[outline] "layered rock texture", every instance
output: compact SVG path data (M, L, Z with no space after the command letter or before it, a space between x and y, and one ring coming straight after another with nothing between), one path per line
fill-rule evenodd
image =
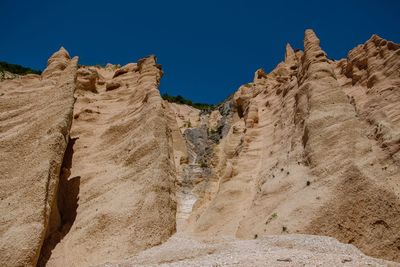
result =
M0 184L0 207L1 211L0 222L0 241L1 261L3 266L34 266L39 258L39 254L45 238L55 231L60 223L60 218L57 208L57 197L61 165L68 142L73 113L75 82L77 67L77 57L71 60L65 50L49 59L49 64L43 77L31 74L14 79L0 82L1 101L0 106L0 171L1 175ZM62 69L54 66L60 66L62 61Z
M348 59L335 62L328 59L313 31L306 30L304 42L304 51L295 52L288 44L284 61L268 74L258 69L252 83L242 86L230 101L235 109L230 115L231 128L214 149L213 170L219 180L214 197L201 199L201 209L190 228L196 236L228 236L244 238L282 233L307 233L332 236L342 242L354 244L367 254L399 261L400 249L400 174L398 156L399 134L399 113L397 96L399 89L399 49L397 45L374 36L363 45L351 51ZM360 79L354 81L354 73L358 73Z
M213 111L202 111L191 107L162 100L158 88L163 72L153 55L121 67L109 64L105 67L80 66L63 47L51 57L42 76L28 75L0 82L0 169L1 175L0 259L4 266L136 266L164 264L177 266L200 265L278 266L317 265L396 265L400 256L400 46L375 35L349 52L347 58L336 61L330 60L322 49L318 38L312 30L306 30L304 40L304 51L296 50L287 45L284 61L268 74L261 69L256 71L253 82L246 84Z
M97 85L93 91L93 83L84 83L79 78L79 73L89 73L86 68L84 72L78 72L78 85L76 93L77 99L74 108L74 122L71 129L71 145L69 159L63 167L67 169L60 179L64 179L65 193L61 198L66 211L63 225L58 232L48 238L42 251L42 258L40 264L52 266L88 266L102 263L106 259L119 259L149 247L157 245L166 240L175 230L175 217L176 207L174 183L175 179L171 133L158 90L159 82L162 72L155 62L155 57L149 57L139 61L137 69L132 69L115 77L113 67L103 71L90 70L90 74L83 77L94 77L101 76L106 82L122 84L117 90L106 92L106 85Z

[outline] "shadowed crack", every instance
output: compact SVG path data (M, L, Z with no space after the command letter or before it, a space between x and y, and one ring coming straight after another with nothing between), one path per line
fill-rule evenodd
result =
M77 176L70 178L69 177L71 173L70 170L72 166L72 160L74 151L73 146L78 138L70 138L64 156L60 174L59 186L57 196L57 201L58 213L55 218L59 218L55 221L50 221L48 225L54 224L58 224L57 230L49 234L43 244L37 266L45 266L51 255L52 251L56 246L69 232L76 218L78 205L80 181L81 177Z

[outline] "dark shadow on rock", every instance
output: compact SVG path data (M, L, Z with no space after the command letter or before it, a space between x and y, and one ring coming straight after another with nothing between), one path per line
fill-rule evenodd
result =
M70 170L72 166L72 162L74 150L73 147L78 138L70 138L65 152L61 169L57 199L57 203L60 219L60 223L58 230L48 236L43 244L37 266L46 266L46 264L50 258L52 251L57 245L69 232L76 218L79 198L80 182L81 177L77 176L70 178L69 177L71 173Z

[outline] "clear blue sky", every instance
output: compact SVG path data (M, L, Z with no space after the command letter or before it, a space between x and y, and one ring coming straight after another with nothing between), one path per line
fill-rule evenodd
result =
M23 65L38 69L43 69L49 56L62 45L73 55L79 55L81 64L88 65L111 63L125 64L150 54L156 54L165 74L161 83L161 91L175 95L179 94L197 101L212 103L220 102L244 83L250 82L256 69L261 67L268 71L283 59L285 46L288 41L295 48L301 48L305 28L313 28L321 40L321 45L331 58L339 59L345 56L350 49L365 41L374 33L393 41L400 43L400 1L353 1L349 0L323 1L219 1L215 0L187 1L101 1L68 0L60 1L30 1L0 0L0 60Z

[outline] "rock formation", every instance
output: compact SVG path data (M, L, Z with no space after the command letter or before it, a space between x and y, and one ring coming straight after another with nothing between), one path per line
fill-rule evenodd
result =
M37 262L44 239L57 229L60 223L60 219L57 209L57 195L61 165L68 142L72 118L74 99L75 80L77 68L77 58L61 57L65 50L61 49L50 61L42 80L39 75L29 75L11 80L7 80L0 83L1 98L0 113L1 118L0 153L0 191L1 197L0 208L1 212L0 221L0 241L1 261L3 266L34 266ZM62 71L53 66L63 66Z
M338 61L330 60L322 49L318 38L312 30L306 30L304 40L304 51L294 50L288 43L283 60L269 74L261 69L256 71L252 82L244 85L212 112L162 100L158 88L163 71L153 55L122 67L109 64L105 67L77 66L77 58L72 59L63 47L51 57L42 76L29 74L0 82L1 103L0 162L1 181L0 259L4 266L121 266L167 264L180 266L217 264L262 266L283 264L292 265L314 264L331 265L397 265L393 261L400 261L400 96L400 46L375 35L364 44L352 49L346 58Z
M97 92L96 88L96 84L99 77L99 76L96 70L92 68L87 68L83 67L78 70L77 75L76 89L79 90L83 90L90 91L95 93Z
M64 49L66 48L61 47L60 50L53 54L48 60L47 66L45 70L43 71L42 76L43 78L47 78L52 76L55 75L57 76L59 74L67 67L70 60L70 56L68 52Z
M342 88L351 99L351 102L354 106L358 115L369 124L371 132L370 137L375 138L382 149L386 151L396 162L400 162L400 134L399 130L400 122L398 112L393 112L396 108L400 99L398 88L400 83L399 72L400 67L399 56L399 45L389 41L384 40L376 35L374 35L363 45L361 45L349 52L348 57L340 61L335 64L335 73Z
M379 92L383 87L393 94L375 102L376 95L367 92L369 78L359 79L365 86L352 82L342 74L352 58L366 57L365 50L378 40L375 36L364 45L357 57L354 51L349 53L349 59L336 62L329 61L313 31L307 29L304 42L305 50L295 52L287 45L285 60L267 75L261 70L257 71L253 82L239 88L232 100L236 110L230 115L232 128L214 150L216 163L213 170L219 178L217 191L212 198L200 198L202 208L190 225L191 234L198 236L216 236L238 238L249 238L282 233L307 233L332 236L345 243L352 243L369 255L399 261L400 221L400 170L397 158L399 129L396 118L400 115L394 105L399 76L398 69L399 59L399 49L382 47L385 52L371 52L374 56L367 60L382 76L374 89ZM377 56L384 67L376 67ZM377 106L385 111L375 110ZM374 114L378 119L370 119ZM374 75L372 69L369 75ZM364 68L369 66L366 62Z
M67 192L76 191L71 199L63 199L66 206L77 206L75 211L67 213L62 228L45 241L40 264L51 266L71 265L75 266L100 264L106 260L120 259L152 246L158 245L175 232L175 214L176 208L174 184L175 176L172 158L171 137L158 89L161 72L155 62L155 57L148 57L139 62L138 69L127 72L105 82L124 84L119 88L108 92L104 86L97 87L98 95L88 91L79 93L74 109L74 122L71 129L71 138L73 142L73 156L69 165L71 175L62 178L76 188L68 187Z

